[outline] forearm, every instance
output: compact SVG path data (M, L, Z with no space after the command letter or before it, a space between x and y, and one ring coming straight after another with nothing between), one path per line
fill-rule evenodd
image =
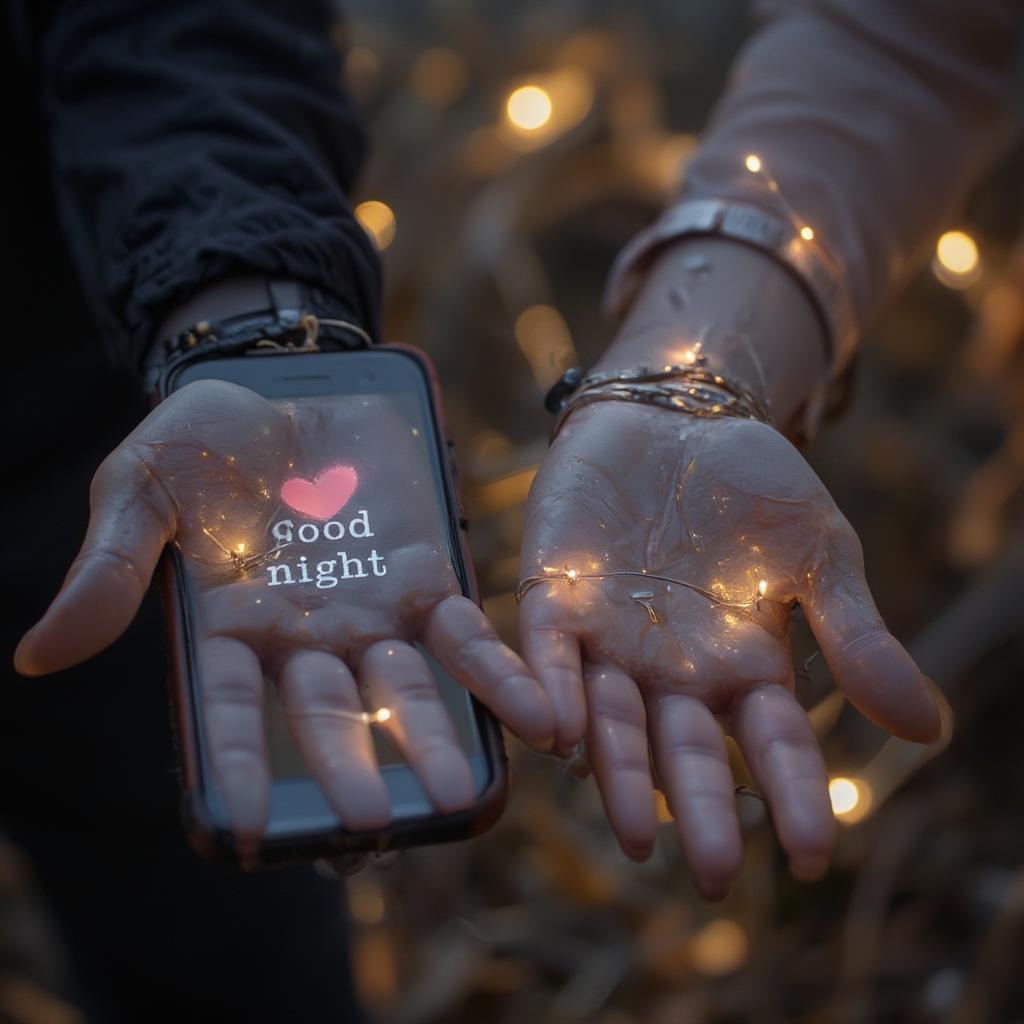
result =
M772 15L738 59L727 91L686 174L677 206L629 247L618 262L609 290L610 306L630 313L601 367L673 362L697 340L711 368L752 388L773 403L777 423L786 427L803 404L821 400L825 384L842 376L864 324L936 234L993 149L1022 8L1011 0L982 0L968 7L952 0L908 0L907 4L791 1L784 6L762 4ZM731 233L720 221L693 228L694 211L710 205L739 212L754 229L753 245L724 238ZM776 239L757 252L758 237ZM701 229L719 237L686 235Z
M316 0L288 5L185 2L160 6L120 0L98 0L90 5L59 5L40 43L58 205L67 243L112 359L135 370L170 310L220 280L255 274L300 281L320 288L338 307L337 315L373 333L379 305L379 260L346 197L362 158L363 138L355 113L340 85L340 55L327 34L335 15L330 4Z
M828 347L825 332L810 299L794 274L770 256L740 242L718 237L693 237L676 242L662 251L646 276L644 284L615 339L596 368L602 370L682 364L703 356L708 368L746 386L770 405L776 422L783 428L792 422L814 388L824 380L828 370Z
M769 17L738 58L729 84L682 185L680 199L721 198L750 203L787 218L792 212L810 227L847 288L856 321L862 325L940 232L998 143L1015 47L1024 19L1017 0L907 0L793 1L761 5ZM767 188L765 178L748 172L744 158L755 152L778 185L777 193Z

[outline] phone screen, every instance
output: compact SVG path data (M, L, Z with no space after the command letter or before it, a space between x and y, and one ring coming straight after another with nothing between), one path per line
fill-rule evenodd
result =
M267 399L265 412L238 426L236 450L202 453L219 461L212 483L197 498L202 526L186 539L177 564L188 591L193 645L198 649L204 637L229 629L255 649L265 672L263 717L273 782L268 835L337 828L338 822L293 744L288 716L272 680L275 667L295 645L343 650L366 636L402 630L404 607L415 605L416 595L447 587L469 592L458 532L458 520L445 481L445 447L437 429L428 380L420 363L398 350L370 350L365 352L248 356L197 364L180 372L174 389L208 377L242 385ZM490 782L491 770L482 742L479 708L466 692L417 644L427 660L481 793ZM430 803L383 728L373 728L378 761L391 794L392 818L430 816ZM200 752L205 748L201 671L193 672L194 723ZM213 813L224 810L207 764L204 782Z

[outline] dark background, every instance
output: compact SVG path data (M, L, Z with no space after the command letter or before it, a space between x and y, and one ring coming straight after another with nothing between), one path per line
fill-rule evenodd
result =
M650 863L634 866L617 850L592 783L510 744L514 788L503 822L480 841L412 853L387 872L366 870L348 885L359 991L383 1024L718 1024L741 1022L1024 1022L1024 686L1024 245L1024 148L1009 138L1002 156L952 228L970 232L980 250L980 270L960 279L924 267L866 338L852 406L815 444L808 455L864 541L869 579L887 622L948 694L957 716L955 736L942 754L890 742L841 705L813 660L803 684L832 774L854 780L861 802L846 817L829 877L811 886L788 879L759 800L740 797L747 852L744 874L726 903L710 907L696 896L669 824ZM497 3L350 0L338 40L351 46L346 78L367 113L374 150L358 200L387 204L361 212L381 234L386 280L385 339L421 344L438 365L459 457L476 566L489 613L507 639L514 639L514 599L523 501L548 437L542 394L566 365L591 363L612 333L599 307L603 282L616 251L665 204L751 23L749 5L739 0L625 0ZM0 856L0 907L24 945L59 979L61 957L23 864L10 849ZM526 82L545 87L554 105L550 124L534 133L516 131L504 114L507 95ZM57 1003L39 1003L39 1021L77 1020Z

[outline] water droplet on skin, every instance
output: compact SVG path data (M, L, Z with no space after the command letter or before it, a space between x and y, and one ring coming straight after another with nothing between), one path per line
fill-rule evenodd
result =
M707 257L701 254L693 254L686 259L684 263L685 270L694 277L701 279L705 279L710 276L712 268L711 264Z

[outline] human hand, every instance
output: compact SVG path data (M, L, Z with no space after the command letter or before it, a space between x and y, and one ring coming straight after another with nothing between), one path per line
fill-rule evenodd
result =
M792 604L801 604L837 684L855 706L882 728L911 741L930 742L940 733L939 713L927 683L905 650L885 629L866 586L859 539L796 448L772 428L751 420L694 418L670 411L613 401L581 408L570 416L536 477L527 505L521 578L553 576L524 592L519 613L523 656L551 697L557 717L557 749L564 754L584 737L609 818L625 852L640 860L650 853L657 827L653 791L655 780L664 791L699 890L709 899L723 896L740 869L742 850L722 726L731 731L771 809L775 827L796 876L813 879L824 871L835 831L824 764L808 719L796 699L786 628ZM617 572L635 574L594 581L586 576ZM686 582L713 595L643 575Z
M18 646L15 665L24 675L42 675L82 662L114 641L131 623L166 543L179 547L194 585L194 627L211 764L240 844L251 847L265 830L270 784L262 712L264 675L276 681L293 740L344 825L353 831L383 827L389 819L389 802L367 723L337 714L385 706L394 711L385 725L440 812L470 807L475 797L470 768L416 641L526 741L545 749L554 730L550 704L520 659L500 643L481 611L463 595L448 555L443 511L438 509L426 443L384 398L313 399L273 404L245 388L215 380L189 384L157 407L101 465L92 483L90 524L84 544L52 606ZM338 510L318 508L309 480L335 466Z

